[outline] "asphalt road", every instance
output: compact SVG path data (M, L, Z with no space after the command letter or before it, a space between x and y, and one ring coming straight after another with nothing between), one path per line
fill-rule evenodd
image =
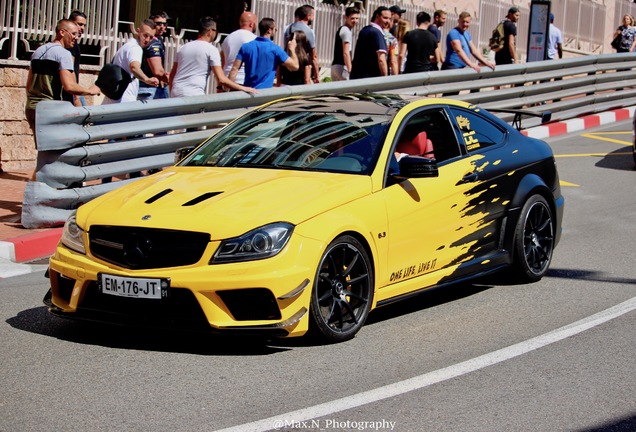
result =
M636 273L633 244L636 237L636 171L630 152L630 123L622 122L584 137L580 134L549 140L556 154L566 202L563 237L555 253L549 275L535 285L504 285L496 280L429 292L416 298L377 310L354 340L337 345L317 346L302 340L281 341L267 345L242 340L174 334L78 324L50 316L41 302L48 287L42 272L0 280L0 431L213 431L229 427L239 431L275 429L289 431L322 430L475 431L636 431L636 343Z

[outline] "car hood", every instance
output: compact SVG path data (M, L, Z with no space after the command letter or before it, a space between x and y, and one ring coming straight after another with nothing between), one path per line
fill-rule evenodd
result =
M284 221L296 225L316 215L371 193L371 180L369 176L285 170L199 167L172 167L150 177L140 179L91 201L80 208L77 215L77 222L85 230L92 225L135 226L205 232L211 233L213 239L223 239L240 235L254 228L273 222Z

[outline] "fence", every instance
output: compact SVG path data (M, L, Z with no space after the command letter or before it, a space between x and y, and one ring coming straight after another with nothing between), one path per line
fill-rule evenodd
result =
M134 24L117 19L121 0L75 0L64 2L57 0L1 0L0 5L0 51L6 52L7 58L16 61L22 51L31 52L30 42L35 41L45 42L52 39L56 22L75 9L90 11L90 19L80 43L95 47L96 54L88 54L88 50L83 50L84 61L88 57L96 57L94 64L103 65L133 34ZM565 49L579 54L602 53L604 45L610 40L604 26L607 6L590 0L552 0L552 9L556 16L555 24L563 31ZM344 7L325 4L318 0L253 0L253 10L259 18L273 17L281 29L286 25L294 21L294 9L306 3L313 4L316 10L314 25L320 67L326 70L331 65L335 32L342 22ZM471 11L473 18L470 31L478 48L482 49L488 46L488 40L497 22L504 18L510 3L497 0L479 0L479 11ZM196 37L196 31L184 28L177 34L174 27L168 27L168 36L163 38L166 44L166 67L169 71L180 45ZM517 50L524 59L527 44L529 11L528 2L519 2L522 17L518 24ZM383 0L365 0L366 5L354 34L355 46L355 33L368 23L374 9L389 4ZM416 6L411 2L395 1L408 11L403 16L414 24L417 13L424 10L433 16L434 8L426 6ZM624 13L636 14L636 6L624 1L616 1L615 20L618 26ZM447 10L447 24L440 29L444 38L449 30L456 25L459 11ZM282 30L275 41L280 44L282 40Z
M128 173L171 165L177 148L197 144L210 135L213 131L252 107L286 96L358 92L389 92L434 97L445 93L462 92L456 97L489 108L523 108L536 111L552 110L555 120L636 104L636 59L629 53L582 57L557 61L546 61L500 67L495 71L486 70L478 74L471 70L433 72L262 90L256 96L239 92L101 106L75 107L69 103L53 101L37 104L36 132L39 151L36 181L27 184L23 206L22 223L27 229L58 225L64 222L71 210L93 198L133 180L129 179L110 183L98 184L102 177L124 176ZM526 127L537 125L539 120L532 118L524 122ZM509 114L501 117L510 121Z

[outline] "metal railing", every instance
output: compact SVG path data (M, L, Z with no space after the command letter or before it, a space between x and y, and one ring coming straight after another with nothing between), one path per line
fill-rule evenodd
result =
M0 5L0 49L9 44L8 59L14 61L18 59L19 46L28 53L32 48L29 43L33 41L46 42L53 38L55 25L58 20L68 16L73 9L85 10L89 15L86 31L80 43L99 47L99 55L83 53L83 57L96 56L100 66L109 61L117 50L133 35L134 24L118 20L119 0L75 0L64 2L57 0L1 0ZM605 31L606 6L592 0L552 0L552 9L556 16L555 24L563 31L565 49L579 54L602 53L604 45L615 28ZM318 0L253 0L253 9L259 19L267 16L276 20L280 30L274 42L282 43L282 29L294 20L294 9L306 3L312 4L316 10L314 25L320 66L324 69L329 68L332 60L335 31L343 21L344 7L325 4ZM479 11L470 11L473 16L470 32L478 48L486 49L492 32L497 23L504 18L510 3L497 0L479 0ZM174 27L169 27L164 41L166 45L166 67L169 71L180 45L196 37L196 31L184 28L177 34ZM520 4L522 17L518 25L517 49L524 59L527 45L529 10L526 5ZM388 3L383 0L367 0L358 25L354 32L354 46L358 31L368 23L374 9ZM410 2L395 0L408 11L403 16L414 25L417 12L426 11L433 16L434 9L428 4L417 6ZM620 23L623 13L636 14L636 6L624 1L617 1L615 11L616 28ZM443 41L449 30L456 26L459 11L448 9L447 22L441 29ZM442 43L443 52L446 46Z
M87 201L135 179L130 179L100 184L100 179L171 165L177 148L198 144L217 129L250 108L285 96L333 94L356 92L386 92L433 97L458 92L455 98L478 104L486 108L523 108L536 111L551 110L555 121L615 108L636 105L636 58L630 53L583 57L505 66L476 73L470 69L424 73L268 89L253 95L237 92L101 106L75 107L68 102L48 101L37 104L36 129L39 165L36 175L37 181L27 183L23 205L22 223L27 229L58 225L64 222L71 210ZM539 125L539 119L531 118L524 121L525 128ZM510 121L511 114L501 116Z

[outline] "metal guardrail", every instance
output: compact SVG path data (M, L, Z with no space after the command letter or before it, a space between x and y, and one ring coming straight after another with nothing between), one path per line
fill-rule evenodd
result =
M83 203L134 179L99 184L99 179L171 165L177 148L198 144L215 130L250 108L287 96L304 95L339 94L355 92L386 92L434 97L460 92L454 98L478 104L486 108L522 108L538 112L550 109L553 120L560 120L620 107L636 105L636 58L630 53L581 57L556 61L547 61L499 67L494 71L484 68L480 74L468 69L424 73L268 89L254 95L238 92L100 106L74 107L71 103L52 101L38 103L36 118L36 135L39 149L36 181L28 183L25 191L22 214L22 224L29 229L60 225L65 221L69 213ZM524 121L525 128L539 125L540 119L530 118ZM512 114L501 114L504 120L511 121Z

